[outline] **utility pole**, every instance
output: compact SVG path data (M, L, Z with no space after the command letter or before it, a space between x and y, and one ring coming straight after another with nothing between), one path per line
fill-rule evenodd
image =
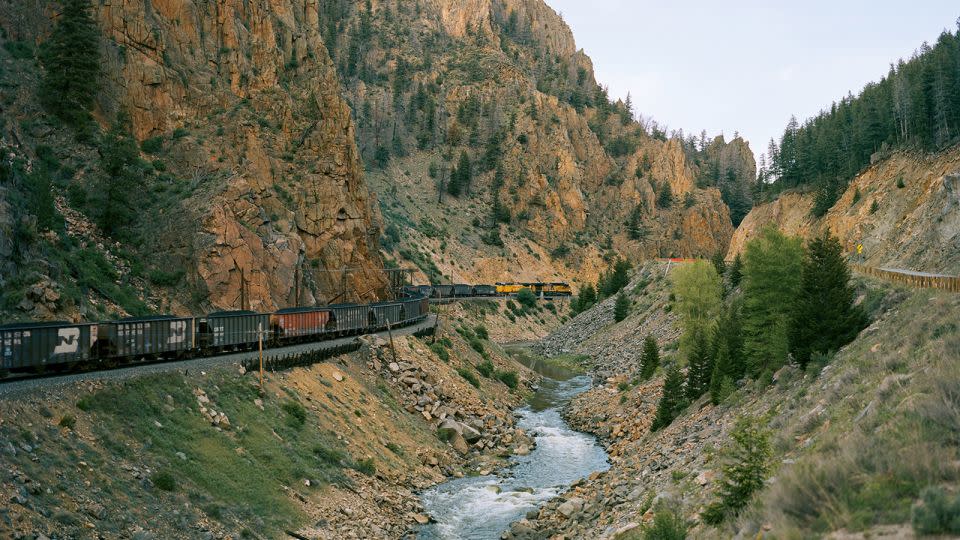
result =
M294 296L295 294L294 303L294 307L300 307L300 283L301 279L300 274L300 265L298 264L295 268L295 273Z
M259 354L259 383L261 396L263 393L263 377L264 373L263 360L263 330L262 323L258 323L258 332Z

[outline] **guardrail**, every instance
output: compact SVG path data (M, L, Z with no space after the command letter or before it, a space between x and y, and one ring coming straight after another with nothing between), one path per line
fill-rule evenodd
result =
M945 290L951 292L960 292L960 277L952 276L901 272L893 270L877 268L855 264L850 266L856 272L880 279L896 283L919 288L931 288Z

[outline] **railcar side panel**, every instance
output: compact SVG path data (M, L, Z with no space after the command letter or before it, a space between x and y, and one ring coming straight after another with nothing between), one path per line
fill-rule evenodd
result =
M0 369L9 370L19 370L47 366L67 364L75 362L90 360L97 335L97 325L86 323L44 323L40 324L6 325L0 328Z

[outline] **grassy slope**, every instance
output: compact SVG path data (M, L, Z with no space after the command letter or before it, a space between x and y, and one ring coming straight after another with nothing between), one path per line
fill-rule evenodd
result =
M877 320L852 343L842 349L821 372L815 366L804 373L785 367L772 382L756 381L742 388L718 407L701 399L668 428L650 435L649 426L660 391L661 372L649 383L639 383L627 373L580 397L570 415L573 423L604 437L615 460L614 471L576 491L578 496L607 493L624 481L647 494L602 513L593 525L596 533L643 521L653 495L672 492L680 497L685 515L693 520L712 497L714 483L693 481L699 472L719 472L715 451L728 443L727 431L740 414L766 418L774 440L775 458L768 485L736 523L716 529L698 525L692 532L697 537L730 537L739 531L754 535L763 528L779 539L818 536L838 530L863 531L890 524L906 524L895 531L909 531L911 509L925 486L942 485L955 490L960 477L960 399L955 388L960 387L960 333L955 315L960 312L960 296L933 291L904 290L858 278L858 288ZM621 349L621 357L633 357L636 312L624 322L607 325L575 349L596 354ZM635 300L643 308L645 324L675 324L666 318L662 284L655 279ZM561 520L560 530L576 528ZM645 299L654 298L653 312Z
M356 515L382 515L376 522L403 527L413 500L409 489L433 484L463 464L450 447L438 439L432 427L412 406L404 385L372 373L362 355L268 376L265 395L259 393L255 374L238 375L234 368L221 368L208 373L179 372L133 378L125 381L74 385L52 395L0 401L0 452L6 452L8 441L17 454L3 454L11 474L0 477L0 487L11 493L27 490L25 505L12 505L10 523L0 517L0 532L43 532L60 536L80 535L88 523L106 534L129 533L140 526L162 537L198 534L205 529L219 535L271 536L317 521L317 517L356 520ZM445 326L445 346L430 347L428 341L404 336L395 338L399 361L412 363L434 374L446 404L482 417L491 413L508 416L527 390L532 375L491 341L482 339L483 356L453 329L465 323L451 323ZM202 413L201 406L229 417L229 427L218 428ZM471 456L474 465L494 466L495 456ZM376 503L374 495L406 494L399 499ZM495 369L488 378L477 367L488 359ZM480 387L474 388L457 373L472 373ZM358 513L347 519L338 512L344 504ZM520 384L513 390L503 380L517 374ZM202 389L210 402L201 404L196 395ZM85 508L97 504L103 510L92 515ZM34 494L30 486L52 487ZM434 352L444 348L446 361Z

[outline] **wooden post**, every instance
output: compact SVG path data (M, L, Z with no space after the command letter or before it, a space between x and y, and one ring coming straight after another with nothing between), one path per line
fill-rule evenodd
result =
M394 345L392 330L392 326L389 320L387 320L387 326L391 349L394 362L397 362L397 354Z
M262 323L258 323L258 328L259 355L259 382L261 394L263 391L263 377L264 373L263 362L263 334Z

